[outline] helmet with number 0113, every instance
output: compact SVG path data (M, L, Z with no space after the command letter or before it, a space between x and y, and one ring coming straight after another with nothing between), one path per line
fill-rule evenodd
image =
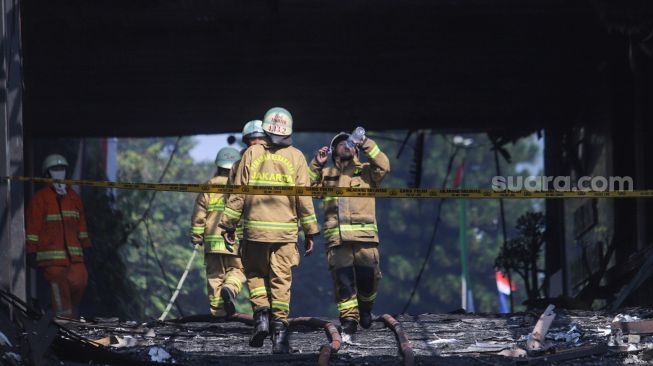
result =
M280 136L290 136L293 131L293 120L291 115L289 111L283 108L279 107L274 107L267 111L264 117L262 126L264 131L269 134Z

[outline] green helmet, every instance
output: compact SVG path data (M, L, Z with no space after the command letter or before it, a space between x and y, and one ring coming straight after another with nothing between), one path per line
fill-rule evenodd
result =
M242 141L246 143L246 139L250 138L259 137L264 137L265 133L262 127L262 120L253 120L246 123L243 128L242 135Z
M292 132L293 119L289 111L283 108L279 107L274 107L267 111L264 117L262 125L263 130L268 133L273 135L282 136L290 136Z
M234 164L235 163L240 160L240 154L238 150L234 148L230 147L225 147L220 149L216 156L215 163L216 167L227 169L231 169Z
M46 157L43 163L42 168L42 173L45 174L48 170L49 169L55 166L63 166L68 167L69 165L65 157L59 154L51 154Z

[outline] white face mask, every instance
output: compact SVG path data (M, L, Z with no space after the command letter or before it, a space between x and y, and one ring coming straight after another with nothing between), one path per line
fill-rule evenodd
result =
M55 171L53 170L49 170L49 172L50 176L54 179L65 179L66 175L66 171L64 170ZM56 192L61 195L65 195L66 193L66 184L60 183L53 183Z

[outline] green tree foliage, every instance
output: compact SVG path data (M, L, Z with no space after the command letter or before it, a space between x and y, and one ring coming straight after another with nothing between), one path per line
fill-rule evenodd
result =
M541 294L541 284L538 278L539 272L543 270L542 266L544 261L542 255L545 233L545 220L544 215L540 212L527 212L518 218L516 228L518 232L518 236L509 240L506 245L500 252L496 260L497 266L505 271L512 271L520 276L524 284L528 300L536 300Z
M83 187L82 196L87 216L86 216L89 233L94 245L91 249L87 250L85 259L89 274L89 282L83 304L84 314L109 317L117 316L124 319L135 319L142 313L143 303L139 301L132 301L140 295L138 290L129 279L124 276L128 268L120 253L125 244L123 240L125 229L125 221L121 219L121 213L117 209L115 198L108 190L87 187ZM88 179L107 180L102 165L96 163L101 154L99 139L85 140L84 174Z
M159 192L154 200L145 225L141 224L129 236L121 251L127 263L126 274L137 289L139 295L135 300L143 303L140 317L145 319L158 317L170 296L170 291L181 274L192 250L188 237L194 194L169 192ZM439 201L419 199L377 199L377 211L381 241L381 264L383 275L375 312L399 312L407 300L428 247ZM443 202L441 221L434 248L411 308L411 313L451 311L460 307L460 264L458 240L458 206L453 199ZM499 310L494 275L494 263L502 244L498 200L469 200L467 204L467 235L470 275L477 311L490 312ZM316 250L311 257L305 257L294 273L291 310L292 315L336 316L333 287L327 267L323 239L318 237ZM173 148L176 138L150 138L146 139L121 139L119 144L120 181L157 182ZM482 134L468 135L475 143L468 149L456 155L447 185L451 187L455 171L465 155L465 187L490 188L491 179L495 174L494 155L487 137ZM397 156L406 133L401 132L371 133L391 160L392 171L383 184L388 187L408 187L413 183L414 137L410 139L401 156ZM448 160L453 151L452 136L426 133L422 170L422 187L440 186L446 173ZM199 183L208 180L215 171L211 162L194 163L189 153L196 141L183 137L163 182ZM178 300L185 314L208 313L203 265L199 259L189 276ZM510 165L501 157L502 175L525 175L541 173L528 171L540 152L537 142L531 137L505 147L512 157ZM123 190L118 193L118 207L122 213L124 225L128 228L140 218L147 208L152 192ZM294 135L295 146L304 152L309 161L318 148L329 143L332 133L308 134L298 133ZM511 238L517 218L525 212L539 209L541 201L505 200L506 224ZM250 311L246 292L239 297L239 311ZM168 274L163 278L153 253L158 256ZM320 221L323 214L320 200L314 200ZM152 247L147 232L148 226L152 240Z
M377 214L381 241L380 248L383 277L374 311L394 313L401 311L409 296L428 247L435 220L438 200L411 199L377 199ZM410 310L413 313L452 311L460 307L461 270L458 240L458 204L453 200L446 200L442 209L442 216L433 251ZM477 311L498 312L498 300L494 272L494 263L502 244L499 207L498 200L469 200L467 204L467 239L470 274ZM336 315L333 303L333 288L326 265L325 252L322 245L313 257L306 259L296 272L294 294L301 293L299 299L293 296L293 311L297 310L299 314L321 314ZM494 156L490 142L484 133L465 136L474 139L474 143L467 151L457 153L447 184L448 188L453 185L453 176L464 155L465 161L465 187L491 188L491 177L496 175ZM411 138L399 158L398 154L406 132L384 132L371 135L390 158L392 171L382 185L388 187L408 187L413 183L415 137ZM446 173L448 160L453 152L452 135L427 134L424 145L421 187L440 187ZM532 169L541 151L535 138L526 138L505 147L512 157L510 164L500 157L502 175L532 175L541 173ZM505 200L506 226L511 238L517 218L526 211L541 209L541 201ZM318 148L329 143L332 134L299 134L294 135L295 146L302 150L309 161ZM320 200L316 200L315 204L321 221L322 213ZM515 304L519 304L525 294L516 293ZM323 244L323 240L318 239L318 244Z
M381 224L383 266L385 276L381 286L386 311L400 311L407 300L428 247L436 218L437 200L380 200L377 210ZM414 313L451 311L461 306L461 267L459 255L458 228L458 203L454 200L445 200L434 248L410 310ZM495 200L468 200L467 205L467 225L466 232L470 277L477 311L489 312L498 310L497 292L494 276L494 260L502 244L500 221L499 202ZM446 187L453 187L453 176L463 157L465 161L465 187L491 188L491 177L496 175L494 155L486 135L476 134L467 136L475 141L469 148L457 154ZM425 142L422 187L440 187L446 174L448 160L455 149L450 135L429 135ZM404 152L403 164L396 159L399 145L381 141L384 150L393 160L393 172L385 184L389 186L405 186L410 174L409 151ZM533 140L522 140L506 149L511 153L513 162L533 162L537 156L537 146ZM509 228L520 214L532 208L532 201L505 200L506 224ZM528 174L517 164L508 164L501 159L502 175Z
M127 275L141 294L137 300L143 302L141 318L146 319L156 318L162 313L192 253L193 248L189 240L190 220L196 195L192 193L157 192L145 220L139 226L134 226L148 209L148 204L154 192L150 191L123 190L118 193L118 205L123 214L123 219L131 232L127 239L122 253L128 265ZM121 139L119 143L119 180L133 182L154 182L158 181L175 147L176 138L149 138L147 139ZM194 183L205 182L213 176L215 168L211 163L195 163L188 153L195 143L192 138L181 138L163 182ZM187 278L177 301L185 315L203 313L208 313L208 301L206 295L206 282L202 254L200 254ZM248 306L239 305L240 311L247 311ZM177 308L173 307L172 315L178 315ZM158 265L159 260L164 270ZM241 298L246 298L244 293Z

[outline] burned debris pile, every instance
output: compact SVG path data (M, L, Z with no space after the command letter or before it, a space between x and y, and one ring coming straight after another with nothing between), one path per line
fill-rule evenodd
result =
M424 365L444 362L455 365L504 365L565 364L586 365L648 364L653 358L653 309L627 309L618 314L589 311L570 311L554 309L551 305L548 310L507 315L477 314L436 314L380 316L370 330L361 330L352 338L340 336L333 322L314 318L295 318L290 321L292 353L288 355L270 355L270 341L262 348L248 347L252 316L240 313L228 321L217 322L209 316L195 316L163 322L138 323L111 318L76 321L53 319L49 322L23 319L22 323L5 322L0 337L0 355L3 365L48 364L53 361L61 361L65 364L109 364L132 365L166 364L187 365L231 364L236 365L293 364L307 365L384 364ZM56 329L57 336L47 346L48 338L31 335L21 327L29 322L28 327L45 335ZM35 353L26 352L25 347L35 351L44 346L48 349L39 361L29 360Z

